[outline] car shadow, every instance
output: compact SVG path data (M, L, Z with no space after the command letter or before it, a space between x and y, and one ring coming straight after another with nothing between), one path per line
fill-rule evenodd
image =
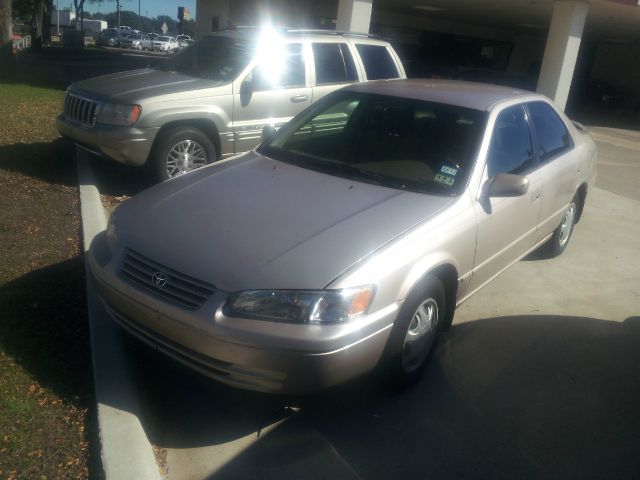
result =
M118 163L109 159L97 156L81 150L77 150L77 155L81 155L89 161L98 190L101 194L116 197L131 197L151 186L155 183L148 171L142 167L135 167Z
M39 179L48 183L69 186L77 186L77 177L75 165L75 157L73 147L71 143L62 138L58 138L50 142L30 143L23 143L0 146L0 168L11 171L19 172L24 175Z
M194 374L153 353L137 348L139 377L146 390L145 405L151 413L142 420L153 444L172 449L215 447L254 432L276 419L292 417L291 410L300 412L223 464L209 470L211 478L341 478L340 474L321 476L338 464L347 465L345 478L381 479L402 478L632 478L640 469L639 447L640 411L637 407L640 389L640 316L620 323L590 318L545 315L490 318L456 325L444 336L423 379L416 386L401 392L388 391L371 377L319 395L295 398L267 395L231 389ZM319 471L309 466L318 464L318 458L325 458Z
M92 374L83 257L77 257L33 271L0 285L0 350L26 371L39 385L52 391L66 403L80 410L87 409L87 428L84 433L89 443L89 474L91 478L103 478L100 453Z

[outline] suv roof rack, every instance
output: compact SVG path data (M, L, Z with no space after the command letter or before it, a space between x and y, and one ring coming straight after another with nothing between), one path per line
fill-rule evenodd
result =
M274 27L274 29L286 33L294 34L298 33L301 34L312 34L334 36L342 35L343 36L350 36L367 38L378 39L382 39L378 35L372 34L354 32L319 29L289 28L291 27ZM265 27L260 26L230 25L220 30L221 31L246 31L259 30Z
M372 38L379 39L380 37L374 34L362 33L345 31L341 31L320 29L307 29L289 28L285 28L286 33L305 33L325 35L335 35L352 36L368 38Z

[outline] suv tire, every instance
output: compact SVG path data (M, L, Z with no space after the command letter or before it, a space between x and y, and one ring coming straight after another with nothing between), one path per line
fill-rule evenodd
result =
M148 162L153 176L160 182L183 174L206 165L215 161L217 157L215 146L204 132L194 127L186 126L180 126L171 128L160 133L160 137L155 146Z

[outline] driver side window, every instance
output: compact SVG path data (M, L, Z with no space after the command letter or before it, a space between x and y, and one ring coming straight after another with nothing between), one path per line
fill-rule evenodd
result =
M262 65L256 65L251 74L251 80L254 91L262 91L280 88L289 88L305 86L306 82L306 71L302 44L288 44L284 46L282 53L284 57L281 62L269 63Z
M518 105L508 108L501 112L496 120L487 157L488 177L492 177L499 173L525 174L533 168L534 162L532 144L529 127L526 115L522 105Z

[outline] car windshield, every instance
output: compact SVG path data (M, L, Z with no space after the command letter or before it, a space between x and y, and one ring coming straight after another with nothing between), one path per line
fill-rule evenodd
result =
M283 127L275 137L259 146L259 152L275 159L331 174L400 189L442 195L459 195L464 189L478 153L487 119L486 112L445 104L398 97L342 91L330 95Z
M161 36L157 38L159 39L157 40L162 41L169 41L169 37L165 36Z
M190 45L163 64L161 70L172 71L210 80L230 82L247 66L253 55L252 43L245 39L239 39L220 36L214 36L202 40Z

